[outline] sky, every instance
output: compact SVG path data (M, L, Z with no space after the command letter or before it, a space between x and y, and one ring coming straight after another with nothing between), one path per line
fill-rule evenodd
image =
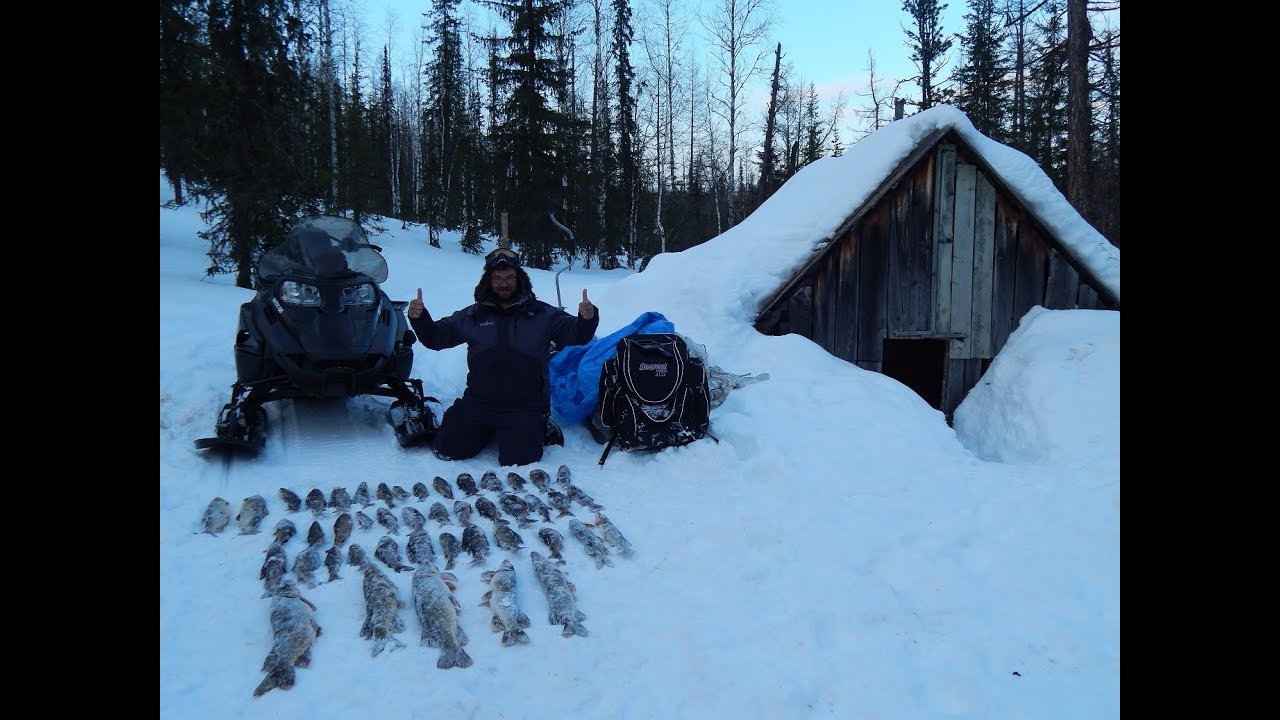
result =
M1118 311L1031 309L947 426L944 417L901 383L835 358L802 336L762 336L750 327L755 309L846 215L914 138L943 123L971 133L959 111L944 107L893 124L837 157L809 165L743 223L699 247L656 257L644 272L571 269L560 274L560 303L553 271L528 270L539 298L571 308L583 288L600 310L600 338L649 311L661 312L726 372L768 374L769 379L735 390L711 414L711 439L649 455L614 451L600 468L600 447L582 425L565 425L565 440L533 465L501 469L492 446L473 459L446 463L424 448L400 448L384 418L387 398L271 402L267 445L258 457L225 464L194 449L192 440L210 434L236 374L232 350L239 306L253 295L226 276L207 277L198 206L164 209L170 191L160 180L159 682L161 718L532 717L708 718L1117 718L1120 694L1120 315ZM410 487L439 475L453 485L458 473L556 471L562 464L636 549L598 569L558 518L552 524L566 539L564 566L590 636L562 637L533 573L530 553L550 554L529 527L523 549L493 550L481 568L462 561L453 570L471 668L440 670L437 650L419 644L420 625L409 603L411 574L386 571L399 592L405 647L372 656L372 643L358 636L365 612L360 574L343 564L339 580L301 588L323 630L293 689L252 697L273 639L260 571L276 522L289 518L300 534L284 545L291 568L314 519L331 541L334 516L287 511L277 489L354 492L360 481ZM469 305L482 260L462 252L453 234L431 249L423 227L388 219L377 237L391 269L383 290L406 301L421 287L427 308L438 315ZM995 169L1119 293L1119 256L1094 245L1096 233L1066 216L1061 195L1019 171L1026 156L986 145L973 141ZM530 617L529 644L504 648L490 627L481 572L512 560L518 605ZM462 393L466 372L464 347L434 353L418 346L412 372L446 407ZM254 494L267 500L260 534L240 534L235 520L218 535L202 533L202 513L216 496L229 501L232 515ZM371 553L384 532L378 525L349 539ZM460 531L428 520L436 551L441 530ZM433 490L428 500L408 503L422 512L441 497Z

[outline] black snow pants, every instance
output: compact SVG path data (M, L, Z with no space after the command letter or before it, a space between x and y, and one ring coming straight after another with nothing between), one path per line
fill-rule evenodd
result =
M498 461L500 465L524 465L542 460L546 430L546 413L536 408L504 409L488 407L476 400L464 397L456 400L445 412L435 437L434 448L437 455L448 460L461 460L476 456L495 436L498 443Z

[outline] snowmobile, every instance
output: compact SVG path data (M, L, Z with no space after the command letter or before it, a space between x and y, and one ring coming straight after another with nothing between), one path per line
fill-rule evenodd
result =
M429 440L436 432L436 419L426 401L440 402L424 394L421 380L410 377L415 339L404 313L408 301L392 301L379 285L388 278L388 267L379 246L371 244L360 224L348 218L323 215L301 218L281 244L263 253L258 266L258 289L252 300L241 305L234 347L237 377L228 403L220 410L214 436L195 440L195 447L256 452L266 444L266 403L281 399L350 397L367 394L395 398L386 412L400 445L406 447Z

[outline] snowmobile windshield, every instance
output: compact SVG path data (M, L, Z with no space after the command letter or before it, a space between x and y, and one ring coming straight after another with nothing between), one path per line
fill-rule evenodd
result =
M367 275L376 283L384 283L389 273L385 258L372 246L360 225L351 219L333 216L312 216L304 219L294 226L281 244L264 253L259 263L258 275L263 278L292 273L317 278L340 277L356 273Z

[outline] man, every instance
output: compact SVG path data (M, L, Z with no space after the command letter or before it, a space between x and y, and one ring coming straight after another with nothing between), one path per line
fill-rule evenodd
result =
M444 413L435 440L435 454L445 460L473 458L496 436L499 465L524 465L541 460L550 410L549 352L551 340L562 346L587 344L592 339L600 321L596 307L589 301L584 288L576 317L535 298L528 275L520 265L519 255L504 247L487 254L484 272L475 290L475 304L435 321L424 308L421 287L407 309L407 316L421 343L431 350L441 350L467 343L468 374L464 394Z

